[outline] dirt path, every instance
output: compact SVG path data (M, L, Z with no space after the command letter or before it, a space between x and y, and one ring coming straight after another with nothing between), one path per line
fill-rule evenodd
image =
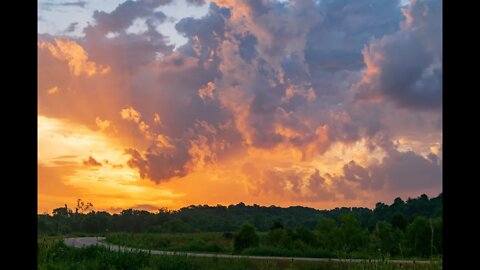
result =
M279 260L302 261L327 262L380 262L381 260L348 259L311 258L309 257L289 257L267 256L252 256L240 255L218 254L207 253L189 252L178 252L168 251L150 250L126 247L104 243L105 237L82 237L78 238L65 238L64 243L69 246L76 247L81 247L93 245L102 245L108 247L112 250L116 251L139 252L137 251L149 252L156 255L178 255L189 256L206 257L229 258L242 258L264 260ZM414 263L419 264L427 264L431 261L398 260L389 260L389 262L399 264L410 264Z

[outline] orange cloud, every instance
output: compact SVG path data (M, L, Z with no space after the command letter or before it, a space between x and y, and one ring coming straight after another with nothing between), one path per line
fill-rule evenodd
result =
M287 88L285 92L285 97L281 98L283 102L287 101L296 95L301 96L307 99L307 101L311 102L315 100L316 99L316 95L312 87L305 89L293 86L291 86Z
M215 85L213 82L208 82L208 84L204 87L200 88L198 91L200 97L204 100L208 97L209 98L213 98L213 91L214 91L216 86Z
M157 146L161 148L174 148L174 144L173 146L171 142L169 137L165 135L159 134L156 139L157 142Z
M136 123L139 123L141 114L132 107L130 106L126 108L121 110L120 114L122 118L122 119L129 120L130 120Z
M55 44L49 42L43 41L39 42L38 47L41 49L45 49L49 51L52 55L52 56L61 61L67 61L70 71L73 75L78 76L84 74L88 76L92 76L96 74L105 74L110 72L110 67L106 67L100 66L95 63L88 60L88 54L79 44L74 41L65 39L55 39Z
M159 114L157 113L155 113L154 116L154 123L155 123L161 126L162 124L162 122Z
M154 135L150 130L150 126L143 121L141 121L141 114L131 106L121 110L120 113L122 119L126 120L131 121L137 124L137 126L140 131L145 137L148 140L152 140L154 139Z
M111 126L111 122L107 120L101 120L98 116L95 120L96 123L98 127L102 130L104 130L110 127Z
M39 128L39 211L76 201L77 197L93 202L97 209L117 209L135 206L153 209L158 206L176 208L191 204L227 204L240 202L287 206L300 204L322 208L353 205L368 205L382 192L358 190L345 179L345 164L352 164L350 170L381 164L387 153L374 135L385 130L394 134L387 140L397 140L397 151L412 151L432 160L430 153L441 154L441 138L422 136L424 131L408 134L417 128L416 119L430 123L438 116L426 117L413 113L411 120L398 110L386 110L380 102L381 96L372 97L360 105L351 100L358 85L351 87L362 76L359 84L375 83L380 74L384 53L369 46L362 49L364 42L355 49L359 34L328 29L329 24L344 28L343 24L321 23L322 17L314 1L293 1L278 9L271 5L274 1L249 2L241 0L215 0L218 6L231 8L229 17L222 9L211 9L209 14L201 19L183 20L177 27L189 40L183 49L172 52L162 36L153 30L131 35L122 31L114 38L106 38L101 23L84 28L85 38L77 41L65 39L39 42ZM347 65L354 54L364 57L366 68ZM406 25L411 25L414 14L406 13ZM312 56L305 60L307 39ZM333 51L335 60L331 64L327 54ZM427 131L437 135L442 133L436 129ZM317 65L316 61L326 59L326 64ZM398 123L403 119L406 129ZM340 72L330 67L342 67Z
M93 202L96 210L109 209L113 207L126 208L136 205L149 204L160 206L179 207L175 201L184 194L169 189L157 186L149 180L141 180L136 170L126 166L130 156L125 154L122 146L101 132L92 130L82 125L76 124L63 120L38 115L38 142L39 146L38 161L39 212L50 211L55 207L61 206L65 203L72 204L79 198ZM93 165L96 170L91 170ZM106 161L102 164L98 161Z

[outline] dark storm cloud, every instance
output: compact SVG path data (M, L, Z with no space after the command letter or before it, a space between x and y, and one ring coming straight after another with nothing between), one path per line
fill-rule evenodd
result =
M338 186L338 189L346 193L354 192L352 190L365 191L370 191L379 190L385 187L390 191L399 192L431 189L440 185L442 181L442 167L440 159L437 155L430 153L425 157L412 151L403 152L396 149L390 142L386 142L382 147L386 148L387 154L380 163L371 165L366 167L359 165L353 160L343 166L343 175L334 177L335 182Z
M256 52L255 47L257 43L257 38L253 35L247 35L243 37L240 38L239 51L241 58L247 62L247 63L251 63L251 60L256 56Z
M410 36L399 36L393 41L386 38L378 47L374 45L369 48L375 51L380 50L385 59L379 67L381 69L377 84L373 86L380 90L384 94L402 106L422 109L437 108L441 106L442 88L442 70L440 66L432 66L434 59L432 55L426 51L424 47Z
M401 11L398 7L398 1L365 0L365 1L337 0L320 1L318 8L324 17L323 21L315 26L309 32L305 52L305 58L313 74L318 70L324 70L332 72L343 70L359 70L363 65L361 50L364 45L373 37L379 37L393 32L397 30L402 17Z
M175 25L175 29L181 34L190 39L188 43L179 48L179 51L190 56L198 57L202 61L209 61L210 58L214 63L219 61L215 53L219 45L225 37L224 38L225 30L225 22L230 17L231 13L229 9L219 7L214 4L211 4L207 15L199 19L188 17L181 20Z
M358 165L357 165L353 160L348 163L344 165L343 170L345 178L350 181L357 182L362 182L368 180L370 177L368 171L366 170L362 167Z
M400 106L413 109L422 110L437 109L441 108L442 94L442 43L441 26L442 14L441 1L429 0L412 1L410 7L404 11L406 17L401 30L393 34L374 39L364 51L364 57L369 70L378 70L374 74L369 76L369 82L360 84L358 98L369 98L376 95L384 96L393 101Z
M116 36L110 37L106 36L108 31L103 31L103 25L88 26L84 28L85 38L85 43L86 50L90 51L89 56L99 62L110 62L110 66L120 72L127 72L131 74L135 72L138 68L148 65L157 59L158 52L166 56L173 51L174 45L167 45L168 39L156 30L155 24L148 20L146 22L146 31L141 34L129 34L124 31L118 32ZM122 54L122 58L117 56Z
M377 190L383 187L383 183L379 177L372 172L369 168L365 168L357 164L353 160L346 164L345 164L343 168L344 178L348 181L359 184L361 189L370 189Z
M318 103L336 104L340 102L345 103L348 99L348 92L355 79L356 73L364 67L362 49L368 43L372 37L379 37L397 31L403 17L398 6L398 1L380 1L376 0L360 1L343 0L339 1L329 1L320 1L317 8L324 19L309 30L304 51L304 56L309 76L300 76L297 80L307 79L311 81L312 86L319 99Z
M268 76L260 68L255 79L255 84L251 87L254 94L253 100L250 105L250 114L248 120L249 125L253 128L252 138L253 145L258 147L269 148L273 147L282 141L283 139L281 135L275 133L274 129L275 119L275 113L281 102L282 91L282 87L271 87L268 82Z
M283 59L281 64L286 78L290 83L297 84L301 84L306 82L311 82L312 78L309 73L309 70L305 68L302 57L298 53L294 53Z
M274 68L278 68L283 59L295 53L302 53L306 42L308 31L315 25L323 21L323 17L316 5L314 1L308 0L304 1L295 1L288 4L271 2L267 4L260 1L246 1L251 11L250 15L258 28L251 31L260 36L257 36L258 40L257 49L265 60Z
M396 150L391 150L388 156L384 158L381 165L376 168L372 168L375 175L379 178L383 178L388 184L391 190L404 191L412 191L420 189L427 189L441 185L442 179L442 166L436 155L432 153L426 158L417 154L414 151L400 152Z

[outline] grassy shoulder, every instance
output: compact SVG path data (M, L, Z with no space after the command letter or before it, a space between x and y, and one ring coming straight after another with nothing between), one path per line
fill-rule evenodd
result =
M111 233L106 236L105 242L112 244L149 250L178 251L184 252L186 251L195 252L225 254L234 254L264 256L295 257L329 258L362 259L398 259L421 260L426 260L425 258L411 257L387 257L381 254L367 251L341 252L312 247L304 244L301 241L293 242L289 248L270 245L268 239L268 233L262 232L258 233L259 237L259 245L255 247L250 247L245 249L240 252L234 252L234 242L233 235L222 233L204 232L206 233ZM441 258L432 258L430 260L441 261Z
M203 233L124 233L111 233L106 236L106 242L117 245L146 249L170 251L190 251L214 253L231 254L233 253L233 238L225 237L223 233L216 233L207 232Z
M405 265L382 262L347 263L343 262L307 262L276 260L260 260L238 259L210 258L179 256L162 256L154 255L144 252L137 252L131 253L110 251L108 248L101 246L94 246L83 248L74 248L64 245L59 237L43 237L38 239L38 269L107 269L111 270L120 269L128 270L139 269L145 270L156 269L161 270L166 269L173 270L177 269L190 270L201 270L205 269L218 270L242 270L251 269L253 270L274 269L308 270L339 269L337 270L376 269L380 270L387 269L395 270L402 269L433 270L442 269L441 262L431 264L421 265Z

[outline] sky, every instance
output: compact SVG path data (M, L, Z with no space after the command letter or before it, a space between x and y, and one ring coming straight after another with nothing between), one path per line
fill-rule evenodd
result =
M118 212L128 208L155 211L160 208L177 209L191 205L228 205L237 203L285 206L300 205L323 209L347 206L374 207L378 201L390 203L395 197L437 196L442 190L442 6L441 0L300 0L93 0L89 1L39 0L38 6L38 213L47 213L66 204L73 208L77 199L92 203L96 211Z

